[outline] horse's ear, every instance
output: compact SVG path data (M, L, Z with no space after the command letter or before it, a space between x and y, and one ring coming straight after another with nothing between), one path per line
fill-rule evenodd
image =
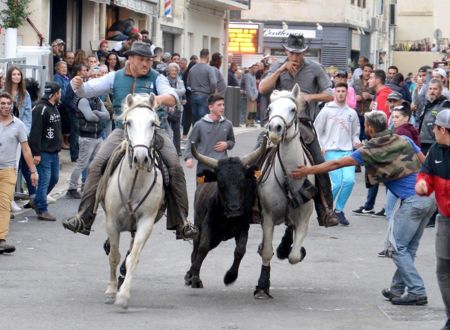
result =
M300 86L296 83L293 88L292 91L293 97L296 99L300 96L301 92Z
M134 101L133 96L132 94L128 94L126 98L126 102L128 107L131 107Z
M154 93L150 93L148 102L149 102L150 107L154 109L157 106L156 97Z

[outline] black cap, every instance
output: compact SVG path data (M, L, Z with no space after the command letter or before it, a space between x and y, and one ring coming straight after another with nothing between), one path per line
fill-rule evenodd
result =
M343 70L338 71L335 75L335 76L340 77L348 78L348 74L347 71Z
M50 99L54 94L58 92L61 88L56 82L52 81L47 81L45 84L44 93L43 98L48 99Z

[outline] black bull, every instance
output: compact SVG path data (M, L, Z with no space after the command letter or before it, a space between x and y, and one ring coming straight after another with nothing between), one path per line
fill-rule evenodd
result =
M215 248L223 241L234 238L236 242L233 264L224 276L224 282L227 286L237 280L240 263L246 251L249 227L252 215L252 210L256 196L257 182L255 176L255 166L247 166L256 160L265 150L265 142L262 147L241 159L236 157L223 159L218 161L198 154L193 144L192 152L195 158L214 169L215 181L202 184L198 186L195 197L195 212L194 221L200 232L194 242L191 258L191 266L185 277L185 283L193 288L202 288L203 284L199 275L201 266L209 251Z

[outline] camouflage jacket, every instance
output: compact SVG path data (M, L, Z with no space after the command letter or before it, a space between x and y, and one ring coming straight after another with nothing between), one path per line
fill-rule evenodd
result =
M366 184L369 186L382 182L398 179L419 171L420 166L420 162L412 146L409 141L389 130L385 130L376 134L365 146L359 149L366 168Z

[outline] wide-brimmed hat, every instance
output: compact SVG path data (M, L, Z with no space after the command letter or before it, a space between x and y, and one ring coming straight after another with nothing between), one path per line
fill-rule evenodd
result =
M282 46L290 52L297 53L302 53L306 51L309 47L305 45L304 35L298 35L290 34L287 40L287 44Z
M145 57L154 57L154 54L149 43L139 42L134 42L131 47L131 49L125 52L124 55L128 56L137 55Z

